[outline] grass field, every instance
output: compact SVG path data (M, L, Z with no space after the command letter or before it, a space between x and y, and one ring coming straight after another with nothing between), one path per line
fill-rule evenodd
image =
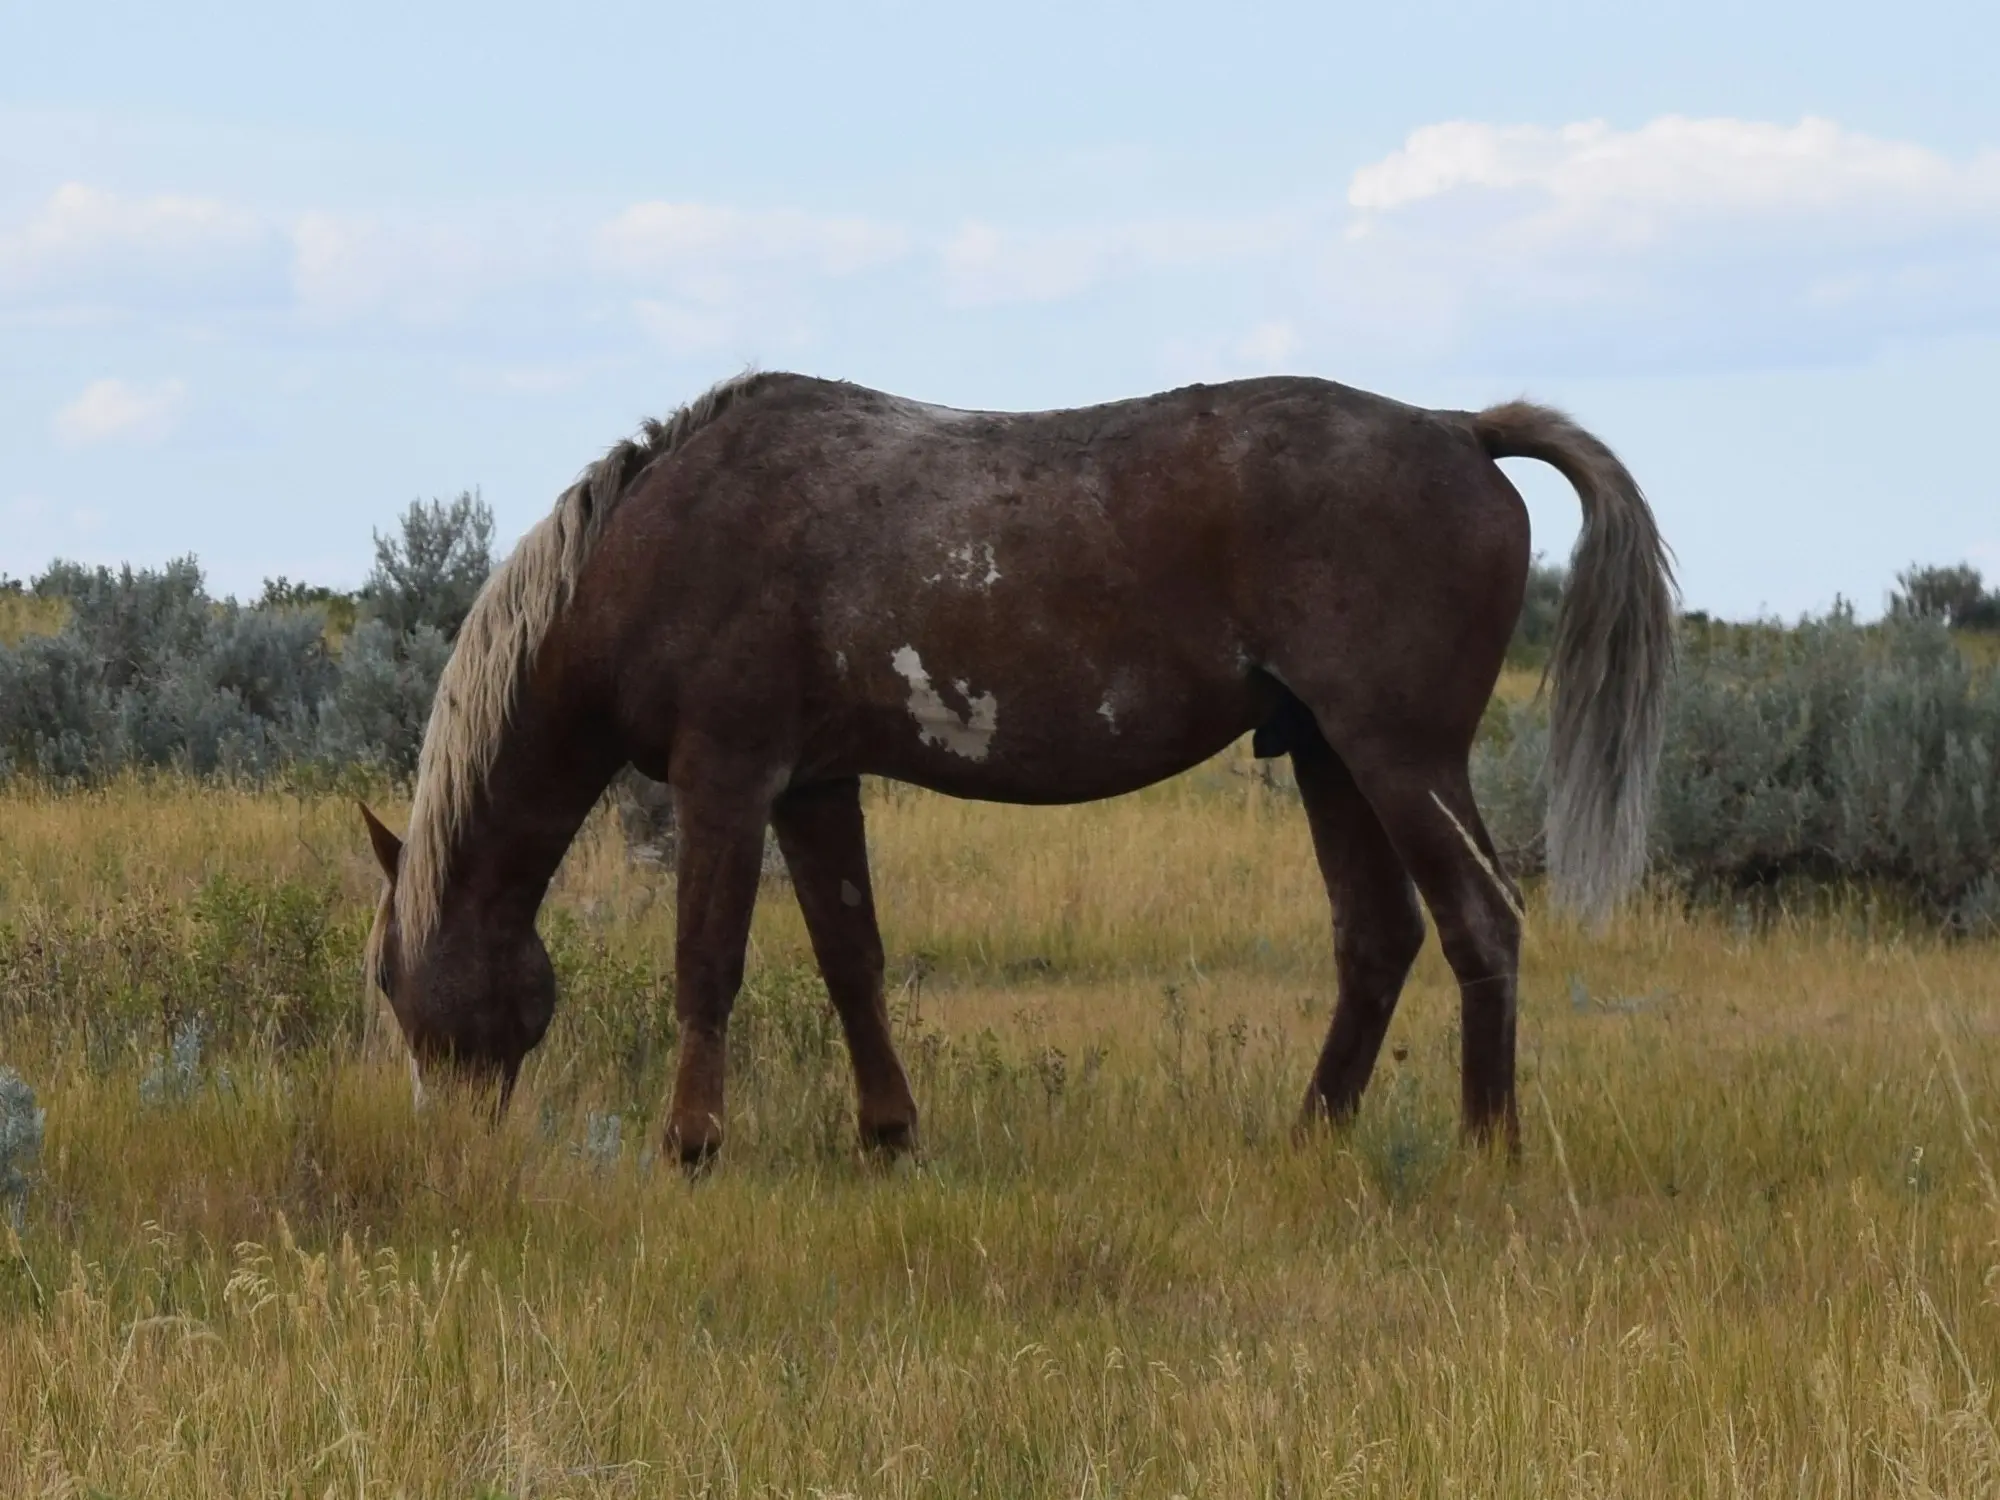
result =
M545 920L567 1000L503 1127L449 1097L415 1117L396 1045L362 1003L355 966L376 878L348 801L128 782L85 796L0 793L0 1055L38 1089L47 1139L16 1233L0 1230L0 1495L1848 1496L2000 1494L2000 950L1903 930L1867 907L1772 923L1647 903L1592 940L1534 910L1523 963L1523 1159L1516 1165L1456 1145L1456 1001L1434 947L1421 960L1357 1127L1298 1143L1290 1127L1332 995L1326 913L1296 805L1224 761L1139 797L1081 809L1005 810L878 788L869 807L901 1038L925 1115L922 1158L888 1170L856 1158L844 1064L787 890L767 889L734 1035L730 1138L720 1168L695 1185L651 1158L670 1056L670 903L659 876L626 867L608 821L593 822L565 869Z

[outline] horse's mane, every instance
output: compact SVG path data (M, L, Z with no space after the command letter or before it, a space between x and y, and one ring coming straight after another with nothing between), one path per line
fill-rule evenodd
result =
M641 473L772 379L769 373L751 372L720 382L661 422L648 420L635 438L621 441L588 467L486 582L469 611L441 676L420 754L413 805L396 884L396 913L405 960L419 953L438 923L450 856L495 760L519 689L547 633L569 602L603 528Z

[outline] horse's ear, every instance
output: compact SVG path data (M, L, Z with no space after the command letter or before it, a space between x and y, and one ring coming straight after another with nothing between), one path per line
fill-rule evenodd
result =
M403 842L377 818L365 803L358 803L373 849L386 877L392 882L396 881Z

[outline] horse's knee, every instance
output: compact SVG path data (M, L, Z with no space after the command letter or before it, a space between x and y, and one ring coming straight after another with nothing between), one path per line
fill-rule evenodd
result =
M1498 898L1464 903L1458 910L1439 916L1439 939L1448 963L1463 982L1468 974L1486 977L1503 973L1511 977L1517 968L1522 925L1511 904Z
M1426 925L1413 892L1405 892L1403 898L1384 902L1340 925L1337 957L1343 974L1357 989L1372 995L1393 996L1400 991L1420 952L1426 937Z

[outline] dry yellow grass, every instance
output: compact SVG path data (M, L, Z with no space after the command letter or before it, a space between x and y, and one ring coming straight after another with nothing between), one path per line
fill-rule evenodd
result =
M1524 702L1533 698L1539 690L1543 681L1543 673L1538 669L1509 666L1504 668L1495 688L1494 696L1504 702L1511 703Z
M24 636L55 634L68 616L65 601L44 599L31 595L0 591L0 645L13 646Z
M185 1102L141 1105L142 1056L97 1056L14 1009L0 1052L36 1083L49 1116L44 1174L0 1256L0 1495L1980 1495L2000 1493L1999 952L1822 916L1744 932L1726 920L1643 906L1594 941L1532 913L1523 1000L1524 1160L1513 1166L1455 1146L1455 1002L1434 949L1421 961L1358 1127L1298 1145L1288 1127L1331 998L1326 915L1296 807L1223 763L1141 797L1088 808L1015 811L879 791L869 806L901 1025L927 1121L924 1159L888 1172L855 1161L838 1058L800 1038L818 1011L796 981L804 937L781 887L760 910L725 1164L698 1185L652 1163L585 1003L568 1010L501 1130L453 1099L416 1120L394 1057L248 1050ZM135 895L178 914L215 873L333 884L360 919L374 881L349 803L129 782L83 798L0 793L0 926L123 920ZM552 916L612 959L659 965L672 939L659 877L626 868L608 826L594 823L563 873ZM615 1152L602 1113L625 1111Z
M1959 631L1954 637L1961 651L1976 665L2000 665L2000 631L1983 630L1973 631Z

